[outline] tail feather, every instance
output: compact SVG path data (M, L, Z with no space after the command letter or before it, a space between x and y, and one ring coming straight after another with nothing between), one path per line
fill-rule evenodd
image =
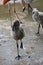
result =
M43 29L43 25L42 23L42 27Z

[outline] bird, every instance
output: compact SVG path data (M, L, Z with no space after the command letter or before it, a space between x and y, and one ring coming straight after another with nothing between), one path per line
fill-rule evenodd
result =
M33 20L37 22L38 24L38 30L37 34L41 33L40 32L40 26L41 24L43 29L43 12L40 11L36 8L32 8L32 16Z
M36 34L39 34L40 30L40 26L41 24L43 29L43 12L39 11L37 8L33 8L29 3L32 14L32 19L38 23L38 30Z
M15 58L19 60L21 57L19 54L19 45L18 41L20 40L21 43L20 48L23 49L23 44L22 39L24 38L25 34L24 35L24 30L21 26L20 28L20 24L19 20L15 20L14 24L13 22L12 28L13 36L14 40L16 40L17 50L18 56L16 57Z

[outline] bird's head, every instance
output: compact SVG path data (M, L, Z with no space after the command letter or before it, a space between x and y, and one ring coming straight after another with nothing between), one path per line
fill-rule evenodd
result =
M20 25L19 21L17 19L14 23L13 21L12 30L12 31L17 30L18 30L18 29Z
M37 8L33 8L32 13L33 14L37 14L38 12Z
M14 23L14 25L15 27L19 27L20 24L18 20L17 19Z
M15 20L17 21L13 22L12 29L12 31L18 30L20 25L21 24L23 23L18 21L20 20Z

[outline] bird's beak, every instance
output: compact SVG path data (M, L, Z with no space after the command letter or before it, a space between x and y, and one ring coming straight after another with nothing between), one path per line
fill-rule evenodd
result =
M33 11L33 9L31 5L29 4L31 11Z
M23 22L20 22L20 24L23 24Z

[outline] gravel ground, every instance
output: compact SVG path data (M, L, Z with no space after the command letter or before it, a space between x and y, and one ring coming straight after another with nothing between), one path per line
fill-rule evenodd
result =
M12 35L11 35L11 26L10 26L10 21L7 19L6 20L0 20L0 65L43 65L43 29L42 28L40 29L40 35L37 35L35 33L37 32L37 27L38 27L38 24L36 22L33 22L33 21L29 21L29 19L25 17L25 15L24 16L22 15L21 19L22 18L22 22L24 23L21 25L24 28L24 31L25 31L25 36L23 40L23 44L24 44L24 49L20 49L20 55L21 55L22 59L19 60L15 59L16 56L17 54L16 43L15 40L12 38ZM28 58L30 56L30 58ZM27 16L27 15L26 15ZM24 18L23 18L24 17ZM19 42L20 43L20 42ZM19 45L20 45L20 44Z

